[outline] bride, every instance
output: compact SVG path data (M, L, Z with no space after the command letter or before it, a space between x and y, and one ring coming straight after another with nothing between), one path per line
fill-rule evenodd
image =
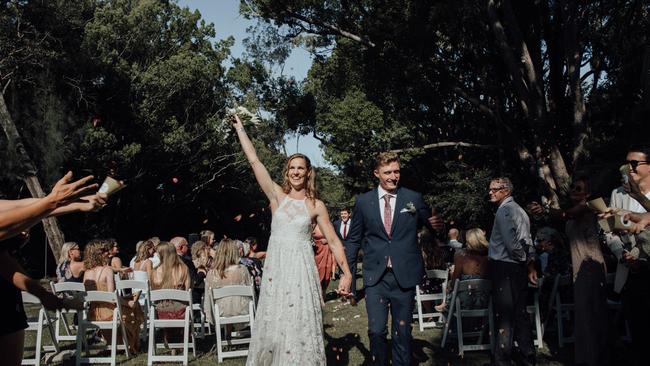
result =
M343 247L330 221L325 204L316 198L315 185L315 173L308 158L301 154L291 155L287 160L283 174L284 181L281 187L273 181L265 167L260 161L239 117L234 115L233 125L259 185L269 200L272 213L272 224L255 322L252 331L252 340L248 354L247 365L326 365L326 359L324 345L321 306L323 302L311 241L311 224L315 221L324 234L338 264L344 272L337 291L342 296L348 296L352 277L346 261Z

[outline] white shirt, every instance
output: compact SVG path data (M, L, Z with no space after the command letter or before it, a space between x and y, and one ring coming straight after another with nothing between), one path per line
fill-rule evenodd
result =
M389 193L386 191L380 186L378 188L378 195L381 219L383 224L384 217L385 205L385 201L384 197L387 193L391 196L390 200L391 214L391 223L393 221L397 195L394 193Z
M346 221L341 220L341 222L339 230L341 237L345 239L345 237L349 234L350 226L351 228L352 219L349 219ZM346 228L345 231L345 236L344 233L344 227Z

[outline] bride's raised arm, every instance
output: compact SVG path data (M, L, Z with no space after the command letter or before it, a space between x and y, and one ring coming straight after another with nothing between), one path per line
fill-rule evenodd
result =
M261 162L258 157L254 147L251 141L245 132L243 124L238 116L235 113L234 118L233 127L234 127L241 144L243 150L252 168L257 181L262 190L272 204L277 202L277 192L281 191L281 187L274 182L264 165Z

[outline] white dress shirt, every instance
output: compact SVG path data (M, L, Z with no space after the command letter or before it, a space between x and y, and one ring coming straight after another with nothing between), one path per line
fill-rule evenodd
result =
M349 233L352 221L352 219L349 219L346 221L341 220L341 223L339 229L339 233L344 240ZM344 227L346 227L345 232L344 234Z

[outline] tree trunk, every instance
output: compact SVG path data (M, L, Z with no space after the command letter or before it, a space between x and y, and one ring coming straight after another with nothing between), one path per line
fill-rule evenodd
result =
M23 144L19 133L9 113L5 103L4 96L0 94L0 122L8 140L8 145L16 148L20 161L21 171L21 178L27 186L32 196L38 198L44 197L45 194L36 175L36 169ZM43 225L50 247L55 258L58 261L61 249L64 242L64 237L55 218L47 218L42 220Z

